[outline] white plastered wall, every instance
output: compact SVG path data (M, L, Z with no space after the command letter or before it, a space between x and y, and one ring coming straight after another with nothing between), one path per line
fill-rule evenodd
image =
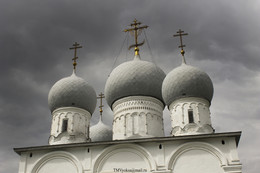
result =
M113 140L124 139L137 138L156 137L160 137L164 136L163 115L163 110L164 106L162 102L157 99L151 97L143 96L128 96L130 97L123 98L115 102L112 107L114 115L113 126Z
M209 103L207 100L200 98L193 97L189 97L187 98L182 98L174 101L169 107L170 113L171 111L172 130L171 134L175 136L182 135L203 134L209 133L213 133L215 131L212 127L209 107L210 107ZM189 111L193 111L193 116L194 122L192 123L189 122L189 117L188 113Z
M142 172L175 172L192 171L189 169L193 168L192 173L200 173L202 169L210 171L212 173L242 173L241 169L242 167L237 154L237 148L235 140L235 137L211 138L199 140L185 140L157 142L150 142L119 144L111 145L101 144L93 146L83 147L75 147L63 149L47 150L41 150L22 153L20 164L19 173L37 173L48 172L77 173L95 173L99 172L104 173L120 172L120 169L130 169L142 170Z
M53 118L52 117L51 134L49 140L49 144L51 145L60 144L73 143L84 142L88 140L89 138L89 129L91 114L87 111L83 109L74 107L63 107L65 108L60 108L55 110L52 114ZM67 130L63 132L62 129L63 124L64 120L68 120L67 126Z

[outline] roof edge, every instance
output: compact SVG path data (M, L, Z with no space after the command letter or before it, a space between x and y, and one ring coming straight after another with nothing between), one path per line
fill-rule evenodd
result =
M94 146L99 145L110 145L117 144L132 143L151 142L160 142L184 140L193 139L203 139L207 138L226 137L235 137L236 143L237 147L238 146L242 132L240 131L236 131L238 132L228 132L220 133L204 134L196 135L176 136L159 137L147 138L136 139L118 140L109 141L95 142L90 142L78 143L66 144L54 145L36 146L20 148L13 148L13 149L17 154L21 155L22 152L34 151L39 150L51 150L67 148L78 147Z

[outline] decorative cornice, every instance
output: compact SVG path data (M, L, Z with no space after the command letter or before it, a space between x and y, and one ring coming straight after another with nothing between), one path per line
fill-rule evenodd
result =
M91 114L87 111L83 109L74 107L61 107L63 108L59 108L53 111L52 114L53 116L57 116L54 114L65 113L70 113L75 114L77 113L83 115L81 114L86 115L90 115L91 118Z
M154 111L160 114L162 113L164 106L162 102L152 97L142 96L129 96L131 97L126 97L121 99L117 101L113 104L113 109L114 115L116 115L122 112L130 110L149 110Z
M115 116L113 122L115 122L118 118L119 120L123 117L127 118L125 117L129 116L133 116L133 114L139 116L143 116L147 117L149 114L152 118L154 116L158 118L163 121L163 117L159 114L154 114L141 112L137 114L136 113L135 111L134 113L130 114L131 113L124 114L120 114L120 116Z

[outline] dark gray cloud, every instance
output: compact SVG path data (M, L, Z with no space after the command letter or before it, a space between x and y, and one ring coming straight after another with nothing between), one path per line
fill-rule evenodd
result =
M77 73L91 84L98 93L104 90L104 86L108 75L111 71L114 63L114 59L118 56L115 66L132 57L134 51L127 51L127 47L132 43L132 37L128 38L120 54L120 50L126 35L123 31L135 17L149 27L146 32L152 52L152 56L146 43L141 49L142 58L149 61L154 61L167 73L180 64L181 60L178 47L178 39L171 36L180 28L189 33L184 39L186 46L186 56L187 62L204 70L211 76L214 84L215 92L211 108L213 125L218 132L242 130L242 136L239 148L239 155L244 167L243 171L257 173L259 169L259 153L256 149L260 144L259 138L260 122L259 118L260 110L257 106L259 102L260 68L259 50L260 40L259 34L260 26L258 20L260 16L259 1L221 1L193 0L175 1L169 0L163 1L149 0L119 1L113 0L103 1L99 0L91 1L47 0L43 1L27 0L1 0L0 5L0 50L1 54L0 73L1 82L0 89L0 135L1 139L0 148L0 172L18 172L19 156L12 151L12 147L21 147L47 144L50 130L51 118L47 103L48 91L56 81L71 74L72 70L72 64L71 60L73 53L68 48L76 41L84 46L79 52L79 63ZM111 125L112 113L107 105L104 112L106 123ZM165 109L164 114L166 133L169 134L170 127L167 123L169 112ZM98 110L93 115L92 124L96 123L98 118Z

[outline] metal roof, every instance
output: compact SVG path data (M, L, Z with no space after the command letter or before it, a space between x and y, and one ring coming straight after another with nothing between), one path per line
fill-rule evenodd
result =
M111 108L114 102L119 99L129 96L149 96L157 98L163 102L162 93L161 91L162 83L165 77L165 73L158 67L154 64L150 62L140 60L139 58L135 58L133 61L129 61L121 64L114 69L108 78L105 87L105 96L108 104Z
M81 108L86 110L92 114L94 112L96 105L96 93L92 86L91 86L83 79L77 76L74 73L70 76L62 79L56 82L51 89L48 96L48 102L51 112L58 108L65 107L74 107Z
M199 69L190 65L182 64L182 65L172 70L165 78L162 85L162 94L164 101L168 106L174 101L179 98L188 97L196 97L203 98L209 101L209 103L211 102L213 95L214 90L212 82L210 78L206 73Z

